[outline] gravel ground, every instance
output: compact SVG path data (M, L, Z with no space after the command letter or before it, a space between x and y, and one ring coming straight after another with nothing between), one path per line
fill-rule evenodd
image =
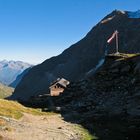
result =
M77 132L76 128L75 130L75 125L64 121L62 117L59 115L41 116L36 116L28 114L24 114L24 116L19 120L10 119L2 118L7 122L6 125L0 128L0 140L76 140L80 139L80 132Z

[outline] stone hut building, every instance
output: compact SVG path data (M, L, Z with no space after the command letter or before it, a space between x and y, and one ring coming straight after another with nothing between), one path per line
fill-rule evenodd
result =
M63 78L59 78L51 84L49 88L50 92L50 95L53 96L59 96L60 94L61 93L62 93L67 86L68 85L71 83L67 80Z

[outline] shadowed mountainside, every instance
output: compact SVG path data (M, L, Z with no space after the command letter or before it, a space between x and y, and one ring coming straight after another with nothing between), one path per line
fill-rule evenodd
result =
M18 99L27 100L32 96L40 94L48 91L48 87L51 82L59 77L63 77L68 80L71 81L76 81L76 80L84 78L88 72L94 68L95 68L98 63L102 58L103 57L105 52L106 42L107 40L116 29L119 31L119 48L120 52L129 53L133 53L140 52L139 41L140 43L140 19L138 18L129 18L127 12L115 10L112 13L108 15L95 26L91 30L84 38L75 44L71 46L67 49L61 54L55 57L53 57L45 61L41 64L34 67L29 71L16 88L14 93L11 99ZM109 52L114 52L115 50L115 42L112 42L111 47L109 45Z
M16 79L8 86L14 87L14 88L19 84L22 79L27 73L31 68L30 66L29 68L25 69L22 73L17 76Z
M122 54L118 55L107 55L105 62L101 68L100 67L94 76L93 74L90 78L77 82L71 83L61 96L57 97L52 97L52 101L53 100L56 106L61 108L61 112L65 120L75 122L81 124L85 127L89 129L92 133L96 133L97 137L101 140L136 140L140 135L140 54Z

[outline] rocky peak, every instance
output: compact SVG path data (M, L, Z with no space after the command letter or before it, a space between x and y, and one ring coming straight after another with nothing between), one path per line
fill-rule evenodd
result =
M108 15L102 19L100 23L103 23L101 24L106 23L107 23L107 22L112 20L113 19L117 17L118 18L119 17L126 16L126 12L124 11L119 10L115 10Z

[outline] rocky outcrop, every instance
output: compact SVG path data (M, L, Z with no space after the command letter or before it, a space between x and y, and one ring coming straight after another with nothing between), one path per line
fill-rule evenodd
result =
M82 124L98 136L103 140L136 140L139 135L140 137L140 73L139 69L140 63L140 54L124 54L114 55L115 54L106 56L105 62L102 67L98 69L95 75L93 75L87 79L75 83L71 83L69 86L61 96L53 98L55 105L61 107L61 111L63 115L66 120L73 121Z
M28 73L22 80L15 90L15 91L12 97L14 99L19 99L28 100L28 98L34 95L37 95L48 91L48 87L50 83L59 77L62 77L69 80L70 81L75 81L79 79L81 79L96 66L100 61L104 55L106 44L107 39L109 38L116 29L119 31L119 48L120 52L130 53L139 52L140 52L139 41L140 43L140 19L130 18L128 16L126 12L114 10L111 14L108 15L95 26L91 30L84 38L75 44L71 46L67 49L61 54L55 57L53 57L43 62L43 63L32 68ZM114 52L115 50L115 42L112 42L108 48L109 48L109 52Z

